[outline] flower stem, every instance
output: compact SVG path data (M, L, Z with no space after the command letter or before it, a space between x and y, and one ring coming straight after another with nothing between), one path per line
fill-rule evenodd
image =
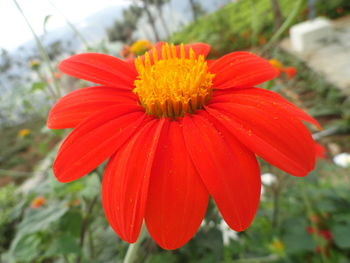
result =
M47 53L45 48L37 34L35 32L32 26L26 16L21 7L18 3L17 0L13 0L14 3L16 7L25 21L32 34L34 38L40 55L43 60L46 64L48 68L52 78L53 82L54 90L50 90L51 93L55 95L54 99L58 99L61 95L61 87L54 75L54 69L51 63L48 53ZM50 88L49 84L47 88Z
M314 221L310 220L311 226L313 230L312 236L317 245L318 244L319 244L321 257L321 262L323 263L327 263L329 262L326 254L325 248L322 244L322 238L318 235L319 229L317 225ZM309 217L311 216L314 210L312 206L311 202L308 196L304 187L304 185L302 185L301 190L302 197L306 206L306 210Z
M146 238L147 234L145 224L143 224L138 240L134 243L129 245L126 255L124 259L123 263L135 263L135 259L137 258L138 252L138 251L143 240Z
M299 11L303 6L303 0L297 0L293 8L289 13L288 17L287 18L280 27L273 35L270 39L268 43L264 46L263 51L263 53L269 49L270 49L273 44L280 39L280 38L283 34L292 24L297 17L299 13Z
M87 232L89 223L90 223L90 217L92 214L94 206L97 202L98 198L98 196L95 196L89 205L88 204L86 215L83 219L81 228L79 245L80 245L81 250L83 250L86 232ZM79 253L76 259L76 263L80 263L82 259L82 253Z

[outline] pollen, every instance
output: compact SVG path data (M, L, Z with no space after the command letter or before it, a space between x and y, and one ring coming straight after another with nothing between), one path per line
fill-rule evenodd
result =
M187 51L182 43L178 49L173 45L166 44L162 46L161 55L154 48L152 51L152 59L147 51L144 59L138 57L135 62L138 76L134 83L135 87L133 92L138 95L139 101L148 114L160 117L168 117L172 118L181 117L188 113L192 113L198 109L202 109L211 97L212 93L212 81L215 75L209 72L207 63L202 55L197 56L191 47Z

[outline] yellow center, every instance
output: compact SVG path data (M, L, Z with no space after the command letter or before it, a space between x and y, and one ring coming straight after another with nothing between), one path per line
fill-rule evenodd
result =
M134 83L135 87L133 91L138 95L140 103L145 109L148 114L160 117L169 117L174 118L183 116L187 113L191 113L205 105L210 98L212 93L212 81L215 75L208 72L208 67L203 55L199 55L197 58L194 52L191 48L187 57L183 43L180 47L179 55L174 45L169 46L166 42L162 47L161 59L158 59L159 55L154 48L152 52L153 58L152 61L148 53L145 54L145 59L138 57L135 62L136 68L139 75Z

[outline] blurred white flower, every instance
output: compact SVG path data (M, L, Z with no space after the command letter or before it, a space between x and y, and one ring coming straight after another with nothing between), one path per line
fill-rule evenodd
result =
M348 153L341 153L337 155L333 158L334 163L339 166L344 168L349 167L350 167L350 154Z
M263 184L267 186L270 186L275 183L277 179L276 176L270 173L265 173L261 175L261 179Z
M237 240L238 240L238 233L230 228L226 223L224 220L221 220L219 227L220 231L221 230L223 238L223 241L224 245L228 245L230 241L230 239Z

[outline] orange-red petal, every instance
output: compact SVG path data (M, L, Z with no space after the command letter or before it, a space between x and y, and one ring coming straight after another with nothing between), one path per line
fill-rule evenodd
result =
M313 118L305 112L291 103L280 95L274 92L265 89L259 88L246 88L244 89L234 89L222 91L218 91L214 92L213 98L209 103L224 102L230 102L234 103L241 98L245 98L250 99L257 102L262 102L268 103L278 108L284 109L294 116L302 120L310 123L314 125L321 130L321 127L317 120Z
M205 59L210 51L211 46L205 43L191 43L193 44L189 44L185 45L185 51L189 53L189 50L191 47L197 56L202 55L203 55ZM179 55L180 54L180 50L178 45L177 47L177 51Z
M320 144L319 143L315 143L315 149L316 157L319 158L324 159L326 156L326 151L325 147L324 147Z
M128 91L110 87L96 86L97 87L92 87L76 90L66 95L57 101L57 103L51 108L46 125L51 129L73 128L91 115L108 107L119 104L127 104L127 103L136 105L137 101L136 95Z
M213 81L213 85L215 89L224 89L236 87L251 87L272 79L276 77L278 73L274 67L266 60L249 52L242 51L240 52L234 52L226 55L220 58L211 64L208 70L216 75Z
M209 195L186 150L182 129L178 121L172 121L166 120L169 122L161 136L155 158L151 176L145 218L148 231L154 240L164 249L175 249L181 247L191 239L199 227L205 214Z
M260 189L261 185L259 167L254 154L246 148L232 136L228 137L223 131L218 131L210 121L206 117L205 112L200 113L198 110L196 115L186 115L183 119L183 128L186 147L194 164L209 192L213 197L224 219L231 228L237 231L243 231L250 225L256 213L260 198Z
M69 182L80 178L94 169L109 157L133 135L145 118L145 114L137 106L123 105L119 105L109 107L97 113L81 123L71 132L64 141L59 150L53 166L54 174L60 182Z
M234 101L229 102L211 103L206 109L210 114L218 120L237 138L252 151L273 165L295 176L305 176L314 168L315 162L315 144L310 133L300 120L282 108L276 107L264 100L254 100L239 95Z
M114 230L123 240L132 243L137 240L142 224L144 218L150 174L159 139L164 123L164 119L160 120L152 119L144 126L126 143L115 153L109 161L103 178L102 189L102 200L104 209L107 219Z
M96 83L112 87L117 87L121 89L131 90L133 87L133 83L136 78L137 74L135 68L131 66L126 62L115 57L103 54L95 53L84 53L82 54L74 55L62 61L58 66L59 70L69 75Z

